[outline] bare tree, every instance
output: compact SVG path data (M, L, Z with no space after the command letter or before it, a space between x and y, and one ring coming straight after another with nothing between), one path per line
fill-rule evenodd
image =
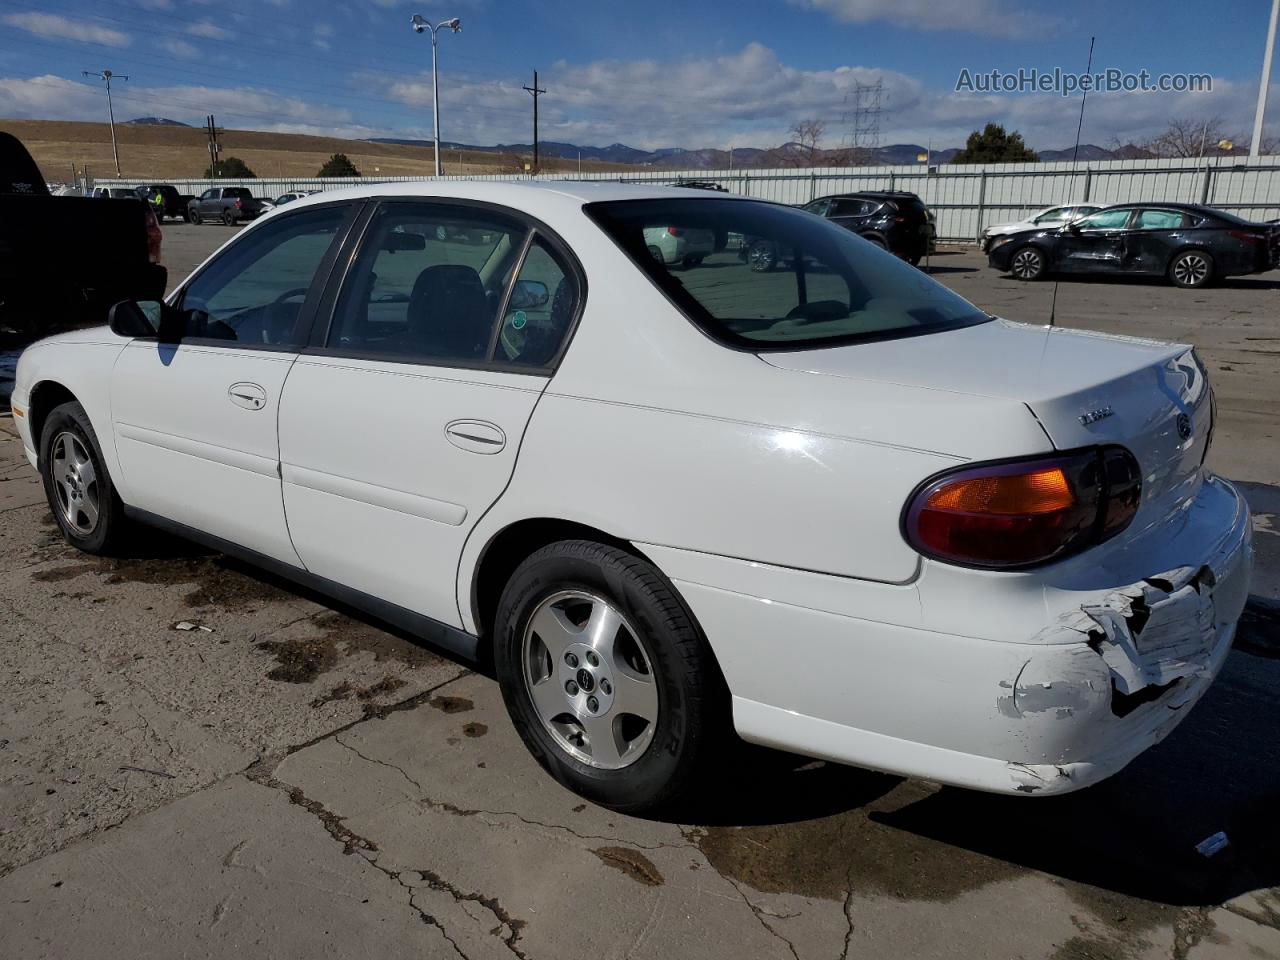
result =
M1219 153L1216 145L1219 141L1229 138L1219 118L1197 119L1183 117L1170 119L1166 130L1140 145L1158 157L1192 158Z
M809 166L818 166L822 152L819 145L826 130L826 122L816 117L798 120L789 131L792 138L791 148L788 152L796 155L796 165Z

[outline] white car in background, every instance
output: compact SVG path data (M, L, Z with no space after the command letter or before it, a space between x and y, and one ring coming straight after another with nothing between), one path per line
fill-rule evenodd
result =
M160 303L117 304L108 326L47 338L21 355L11 404L19 434L65 540L92 554L127 548L139 522L175 531L361 608L465 657L492 660L512 720L533 754L562 784L614 809L641 810L674 801L716 765L731 733L789 751L993 792L1045 795L1078 789L1114 773L1181 723L1223 666L1249 590L1251 517L1237 489L1205 468L1215 411L1205 369L1191 347L996 320L912 267L835 224L789 207L715 192L599 183L518 184L463 182L366 185L293 202L246 227ZM710 252L701 238L735 233L803 252L768 272L755 272L733 251ZM657 234L699 243L658 261L649 250Z
M680 225L645 227L644 238L649 254L657 261L665 265L696 266L708 256L715 252L716 238L714 231L702 229L693 229Z
M287 192L279 196L272 202L273 206L278 207L313 194L319 191L298 190Z
M981 246L983 254L989 252L996 238L1027 230L1060 226L1102 209L1106 205L1082 202L1062 204L1044 208L1021 220L1013 222L988 226L984 231Z

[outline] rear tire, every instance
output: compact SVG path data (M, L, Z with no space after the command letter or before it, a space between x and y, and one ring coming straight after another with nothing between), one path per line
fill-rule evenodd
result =
M1194 289L1206 286L1213 280L1214 266L1212 257L1207 252L1199 250L1191 250L1179 254L1173 258L1168 269L1168 277L1175 286Z
M226 226L233 227L236 223L236 216L229 210L225 210L222 215L222 221Z
M67 402L50 411L40 437L39 464L43 484L52 514L65 540L82 551L92 554L109 554L117 552L136 536L136 525L125 516L124 509L104 462L95 432L82 406L77 402Z
M1047 261L1043 252L1033 246L1026 246L1014 252L1010 260L1009 272L1016 279L1023 281L1033 281L1041 279L1045 274L1047 266Z
M589 540L555 542L535 552L514 571L503 592L494 623L494 663L511 721L535 759L563 786L603 806L628 813L668 806L688 791L699 773L712 764L727 733L728 697L714 656L688 610L668 582L652 565L618 548Z

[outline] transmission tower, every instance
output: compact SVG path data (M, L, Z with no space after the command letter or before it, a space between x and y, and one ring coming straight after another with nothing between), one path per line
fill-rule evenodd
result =
M865 83L858 81L845 93L842 123L845 132L842 142L842 147L854 165L871 164L875 151L880 147L880 133L882 113L883 81L878 79L873 82Z

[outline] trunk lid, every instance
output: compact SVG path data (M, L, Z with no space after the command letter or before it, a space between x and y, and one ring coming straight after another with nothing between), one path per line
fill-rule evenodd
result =
M1204 369L1190 346L998 320L954 331L833 348L759 354L763 361L788 370L913 386L939 392L939 416L945 416L947 393L1007 399L1024 403L1039 421L1052 447L1061 450L1108 444L1125 446L1138 458L1143 478L1142 504L1132 529L1142 530L1180 508L1197 490L1212 423L1211 394Z

